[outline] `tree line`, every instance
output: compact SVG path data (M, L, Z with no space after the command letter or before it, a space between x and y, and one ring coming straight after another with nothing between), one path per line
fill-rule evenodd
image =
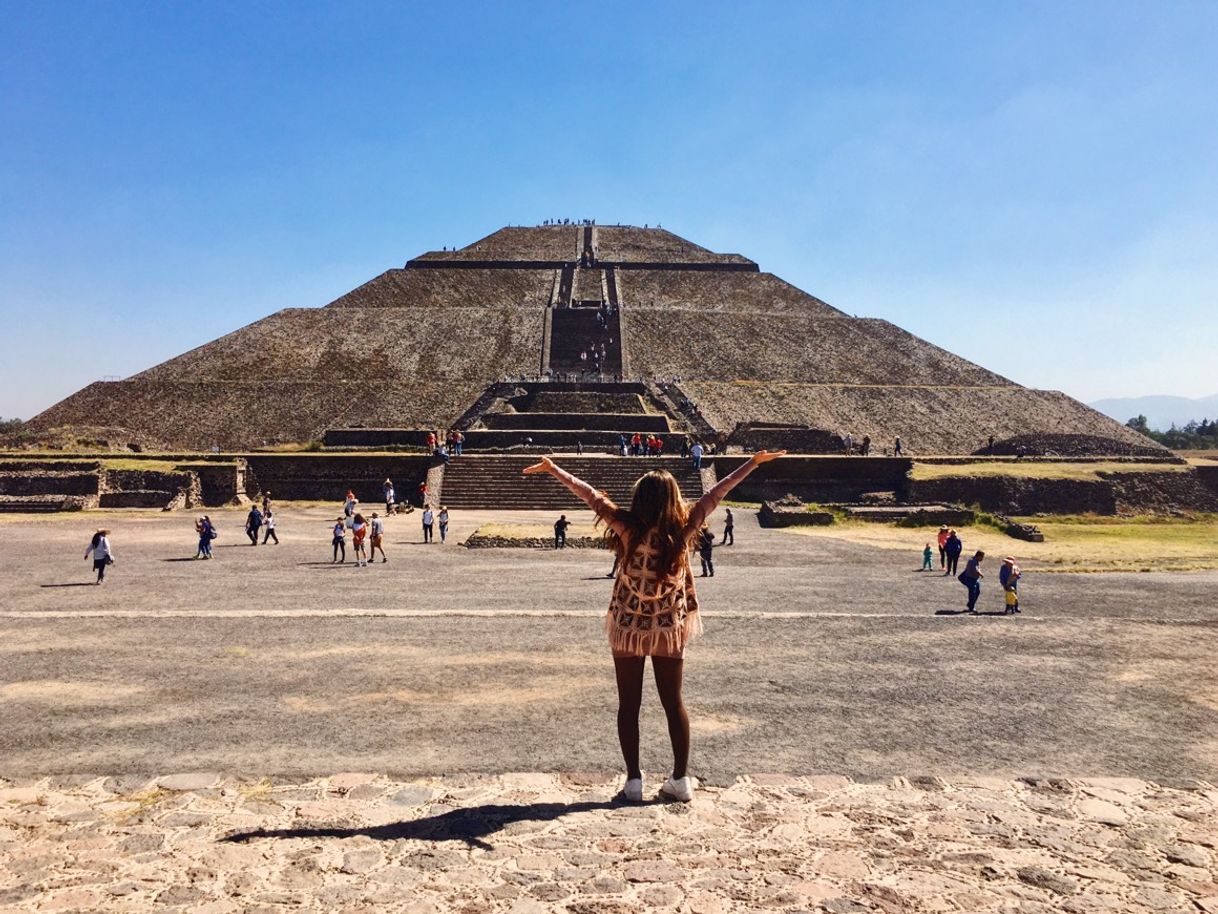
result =
M1213 421L1206 419L1199 421L1193 420L1180 427L1173 423L1167 431L1157 431L1149 428L1147 416L1139 415L1127 421L1126 426L1171 449L1201 450L1218 448L1218 420Z

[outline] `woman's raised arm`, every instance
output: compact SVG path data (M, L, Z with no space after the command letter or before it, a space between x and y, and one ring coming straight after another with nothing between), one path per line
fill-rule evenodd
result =
M767 451L763 450L755 453L745 462L729 475L718 481L712 489L701 497L692 510L687 525L687 529L695 529L706 520L722 500L758 466L784 456L786 451Z
M622 531L615 515L617 507L613 501L590 484L557 466L548 456L543 456L539 462L523 469L523 475L549 474L581 500L613 529L620 535Z

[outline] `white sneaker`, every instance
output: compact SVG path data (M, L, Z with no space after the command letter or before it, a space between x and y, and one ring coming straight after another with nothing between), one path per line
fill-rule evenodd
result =
M695 784L692 778L687 776L679 779L668 778L660 790L661 794L681 802L690 802L693 797Z
M627 780L623 792L626 800L630 802L643 802L644 785L642 777Z

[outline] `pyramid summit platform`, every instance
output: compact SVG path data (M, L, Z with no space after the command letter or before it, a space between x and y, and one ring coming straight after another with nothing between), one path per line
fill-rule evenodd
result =
M91 436L151 448L240 451L314 441L350 446L410 443L413 432L457 426L467 431L472 451L517 445L610 447L621 431L684 434L742 447L780 445L805 453L840 453L845 434L883 450L899 435L906 451L924 455L980 454L994 436L994 454L1165 455L1156 444L1060 392L1028 389L880 319L854 318L733 253L716 253L663 229L582 224L503 228L459 250L431 251L387 271L323 307L285 309L125 380L95 382L30 420L25 432L52 438L87 428Z

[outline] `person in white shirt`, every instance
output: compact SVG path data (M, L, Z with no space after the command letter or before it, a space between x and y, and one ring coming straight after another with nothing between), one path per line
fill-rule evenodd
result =
M277 546L279 542L275 529L275 523L273 513L269 507L268 507L264 514L263 520L263 524L265 532L263 540L264 546L272 538Z
M432 507L429 505L425 507L422 517L424 543L433 542L433 535L434 513Z
M114 556L109 539L109 530L100 528L94 535L84 557L88 559L92 555L94 569L97 575L95 583L99 585L103 582L107 565L112 564Z

